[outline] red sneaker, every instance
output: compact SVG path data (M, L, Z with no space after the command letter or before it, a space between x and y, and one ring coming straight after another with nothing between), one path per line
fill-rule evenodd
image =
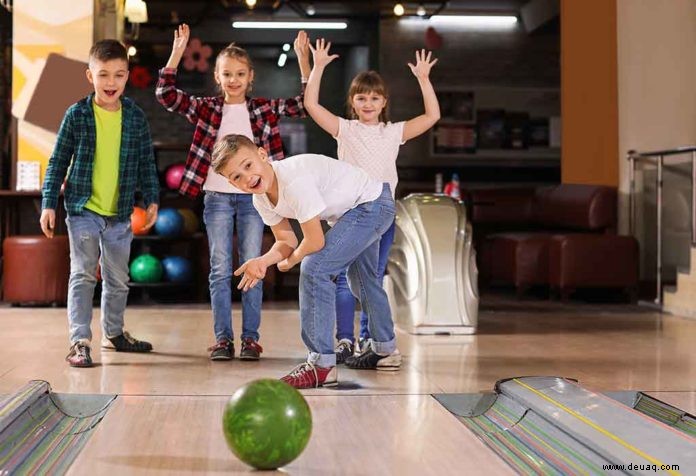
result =
M335 365L327 368L316 366L309 362L304 362L296 367L287 375L279 379L296 388L300 389L337 386L337 373Z
M263 351L263 349L259 343L251 338L246 338L242 340L241 349L239 357L240 360L251 360L255 361L260 359L260 355Z
M71 367L92 367L93 363L90 354L90 348L87 342L79 341L70 347L70 353L67 355L65 360L69 363Z

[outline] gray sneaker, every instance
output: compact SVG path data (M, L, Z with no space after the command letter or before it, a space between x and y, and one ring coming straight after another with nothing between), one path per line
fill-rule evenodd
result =
M348 339L341 339L335 349L336 359L336 365L343 364L347 358L352 356L354 353L354 346L352 342Z

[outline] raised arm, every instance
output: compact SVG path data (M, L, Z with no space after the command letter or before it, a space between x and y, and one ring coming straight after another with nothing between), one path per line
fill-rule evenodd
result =
M300 70L302 83L306 83L308 79L311 69L309 58L310 54L310 41L308 36L305 31L301 30L295 39L293 45L297 57Z
M177 69L180 62L186 49L190 34L190 30L188 25L184 23L180 25L174 32L174 37L171 54L168 61L165 66L165 68L170 68Z
M174 32L174 37L171 55L165 67L161 70L155 92L156 97L159 103L171 112L176 112L186 117L189 122L195 124L198 119L198 110L202 103L200 99L192 96L176 87L176 71L187 45L190 33L188 25L182 23Z
M429 77L430 69L436 64L437 59L431 60L431 51L420 50L416 52L416 64L407 63L409 67L417 79L420 87L423 98L425 111L424 113L407 121L404 126L402 140L406 141L420 135L432 127L440 118L440 110L438 100Z
M338 117L319 104L319 95L321 78L325 67L339 55L329 55L329 51L331 44L323 39L317 39L315 48L308 44L313 56L314 64L307 83L304 102L305 108L314 121L323 129L334 137L338 134L339 122Z

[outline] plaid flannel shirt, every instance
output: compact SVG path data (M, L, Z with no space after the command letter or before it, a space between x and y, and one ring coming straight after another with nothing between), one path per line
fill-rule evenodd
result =
M196 97L176 88L176 68L162 68L159 73L159 78L156 90L156 98L169 112L176 112L186 117L189 122L196 125L191 146L188 154L184 173L179 189L180 194L194 199L198 196L206 179L211 162L211 155L222 119L224 100L223 96L213 97ZM266 150L272 160L280 160L284 158L282 142L278 125L280 116L295 117L307 117L303 104L304 84L300 96L285 99L247 98L246 102L255 143Z
M56 209L61 186L67 174L64 196L65 208L69 215L80 215L92 194L94 157L96 146L96 127L93 106L93 93L68 108L61 124L54 149L49 161L42 189L42 209ZM121 97L122 120L121 143L119 161L119 176L113 178L119 182L119 191L117 220L128 220L133 211L136 187L141 190L146 206L152 203L159 203L159 181L155 164L149 127L145 114L130 98Z

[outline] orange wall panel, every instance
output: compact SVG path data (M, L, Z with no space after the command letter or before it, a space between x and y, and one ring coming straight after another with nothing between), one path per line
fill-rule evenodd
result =
M619 186L618 139L617 20L616 0L561 0L561 92L562 122L562 182Z

